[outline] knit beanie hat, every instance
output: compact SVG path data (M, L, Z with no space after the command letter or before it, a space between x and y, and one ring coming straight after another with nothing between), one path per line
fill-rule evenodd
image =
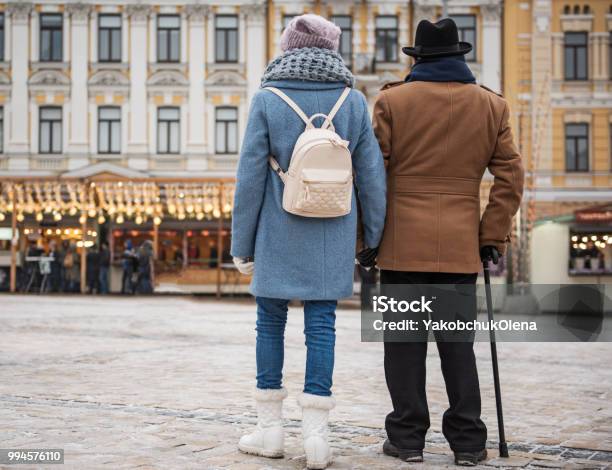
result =
M333 23L318 15L312 14L305 14L293 18L282 33L280 46L283 52L291 49L309 47L316 47L338 51L339 39L341 33L341 29Z

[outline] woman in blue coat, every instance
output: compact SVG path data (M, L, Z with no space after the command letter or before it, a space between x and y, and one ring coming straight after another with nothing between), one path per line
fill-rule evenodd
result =
M299 401L303 411L303 429L304 445L309 468L325 468L331 461L331 452L327 440L328 414L335 404L331 394L335 338L335 311L338 300L352 295L357 221L357 198L359 202L365 245L373 249L378 246L383 229L385 213L385 174L382 156L372 129L365 98L359 91L352 90L333 119L336 132L349 143L353 168L355 189L350 214L333 218L310 218L290 214L282 208L283 182L268 164L268 155L274 156L283 170L287 170L296 141L305 128L304 122L284 101L265 87L276 87L285 93L309 116L318 113L328 114L346 87L353 87L354 79L337 52L340 29L320 16L309 14L294 18L283 32L281 47L284 52L270 63L262 79L262 87L253 98L238 167L232 226L232 257L242 273L253 274L251 289L257 304L257 340L256 344L258 425L255 431L240 440L239 448L244 452L271 457L283 456L282 401L287 395L282 383L284 335L289 299L304 300L304 317L307 352L305 383ZM323 119L317 118L315 125L321 125Z

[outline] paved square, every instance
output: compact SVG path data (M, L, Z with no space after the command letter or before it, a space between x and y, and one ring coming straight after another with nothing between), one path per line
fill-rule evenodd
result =
M175 469L304 469L305 461L300 448L299 412L295 398L301 390L305 357L301 309L291 309L286 339L285 383L290 392L285 414L289 421L286 458L270 460L240 454L235 446L240 435L254 423L253 391L255 368L254 304L251 300L221 301L182 297L48 297L0 296L0 448L65 448L65 468L84 469L108 468ZM491 458L482 466L541 468L608 468L612 463L612 344L509 343L499 344L507 435L511 448L511 460L495 458L496 420L488 343L476 344L483 397L483 417L489 429ZM336 366L334 392L339 405L332 413L332 437L337 469L409 468L381 454L384 417L390 407L383 372L382 344L361 343L359 310L338 310ZM439 430L446 399L435 346L431 345L428 360L428 392L432 423L424 463L410 468L438 468L452 466L451 454ZM10 469L29 468L25 466L0 467Z

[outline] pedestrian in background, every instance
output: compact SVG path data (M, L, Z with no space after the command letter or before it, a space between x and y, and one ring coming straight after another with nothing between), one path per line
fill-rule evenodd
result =
M327 218L304 217L287 212L282 205L284 186L280 176L268 163L271 154L286 173L298 137L305 131L305 123L287 101L269 90L261 89L253 97L238 167L232 226L231 254L238 269L245 274L253 274L250 290L257 300L256 345L257 387L255 395L259 423L254 431L240 439L239 449L247 453L270 457L283 456L284 436L282 424L282 403L287 394L282 382L284 354L284 334L290 298L304 300L304 329L307 350L305 380L303 391L298 400L303 412L302 433L308 468L326 468L332 460L328 437L329 411L336 405L331 391L334 362L335 336L335 312L338 299L352 296L356 237L356 196L353 190L348 215ZM308 14L292 18L281 38L282 54L269 64L262 79L262 87L275 87L291 99L306 117L321 113L327 116L334 107L338 111L331 120L334 131L343 141L336 145L348 145L347 158L351 159L355 185L358 189L366 244L372 248L379 245L385 214L385 181L383 161L372 129L366 101L361 93L353 89L354 78L337 51L341 29L318 15ZM316 126L327 126L329 121L315 116Z
M128 239L125 244L125 248L122 255L122 285L121 294L134 294L134 289L133 276L135 271L136 259L136 255L133 246L132 241Z
M151 241L147 240L142 243L142 244L138 252L138 278L136 292L140 294L152 294L153 292L152 278L153 246Z
M70 242L68 249L64 258L63 266L64 268L66 284L66 291L72 293L80 291L80 257L77 252L76 246L74 242Z
M99 291L99 268L100 258L98 250L88 250L86 257L86 274L88 293L93 294Z
M56 241L52 239L49 244L49 255L52 259L50 267L51 267L50 282L50 292L59 292L61 288L61 274L63 257Z
M406 80L386 86L377 99L374 109L374 129L387 164L388 198L388 213L378 259L382 284L451 284L471 298L470 303L460 314L475 319L476 307L475 285L482 260L491 259L496 263L504 250L512 222L521 200L524 170L510 128L508 104L501 96L477 84L463 56L473 48L471 44L459 41L457 27L452 19L444 19L434 24L424 19L417 27L415 47L403 47L403 52L415 58L416 62ZM384 453L411 462L422 462L426 433L430 425L426 391L427 340L408 342L385 342L385 374L393 406L385 424L388 438L383 447ZM446 342L436 337L450 407L443 415L442 430L454 453L456 465L472 466L485 459L487 431L481 417L481 401L472 335L460 341ZM479 187L487 168L494 177L487 206L481 218ZM446 312L436 312L431 314L441 316Z
M107 244L103 241L100 246L99 255L99 294L108 294L109 290L109 280L110 258L110 253Z

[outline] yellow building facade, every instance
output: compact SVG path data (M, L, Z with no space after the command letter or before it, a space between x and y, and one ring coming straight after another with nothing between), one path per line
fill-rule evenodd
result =
M612 139L612 3L604 0L591 0L578 3L560 0L515 0L505 2L503 28L503 91L511 106L512 120L517 140L527 168L525 195L517 229L516 257L519 279L542 283L569 282L597 282L593 276L612 275Z
M610 1L597 0L575 3L560 0L506 1L504 10L503 91L511 105L513 126L528 169L527 200L532 202L532 217L536 219L566 213L579 208L601 204L612 200L612 70L611 55L612 13Z

